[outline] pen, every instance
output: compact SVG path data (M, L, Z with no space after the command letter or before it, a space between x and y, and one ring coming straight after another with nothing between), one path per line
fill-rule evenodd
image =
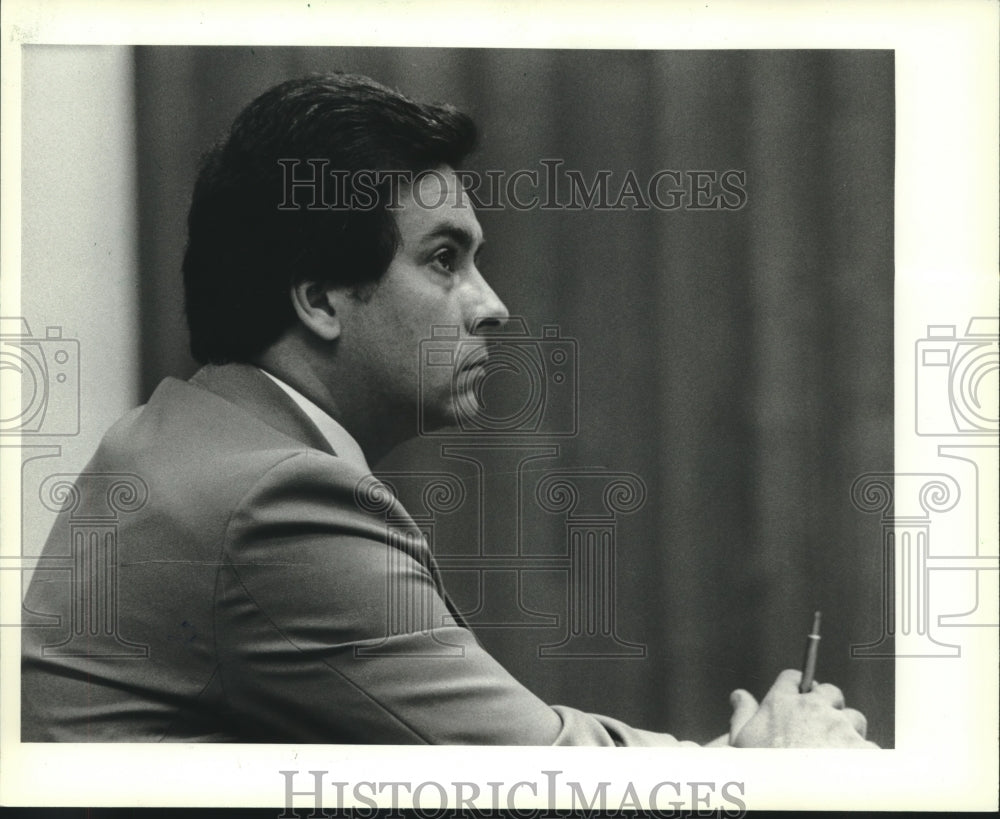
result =
M807 693L812 690L817 660L820 636L821 611L815 611L811 633L808 636L805 656L799 689L800 693Z

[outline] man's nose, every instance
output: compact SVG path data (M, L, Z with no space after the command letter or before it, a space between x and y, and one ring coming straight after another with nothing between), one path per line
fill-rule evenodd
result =
M506 305L480 275L480 296L470 326L470 332L474 334L500 329L508 320L510 315Z

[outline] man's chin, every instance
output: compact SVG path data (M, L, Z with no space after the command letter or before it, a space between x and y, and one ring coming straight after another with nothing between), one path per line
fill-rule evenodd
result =
M471 389L467 393L441 405L425 406L422 419L421 434L433 433L448 429L454 429L458 431L469 428L469 421L481 413L482 408Z

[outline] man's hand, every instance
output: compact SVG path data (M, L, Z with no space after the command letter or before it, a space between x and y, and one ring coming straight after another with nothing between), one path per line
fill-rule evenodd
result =
M827 747L878 748L875 744L864 739L867 726L865 717L857 710L845 708L844 696L837 687L829 684L815 684L811 692L802 695L798 689L802 672L795 670L784 670L759 705L751 694L741 689L734 691L729 699L734 709L730 724L729 744L738 747L782 747L823 748Z

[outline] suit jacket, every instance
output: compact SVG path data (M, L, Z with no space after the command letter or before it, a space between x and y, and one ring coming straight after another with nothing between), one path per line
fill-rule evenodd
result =
M99 521L107 498L96 498L93 515L86 510L88 479L78 480L72 506L60 514L28 591L24 608L38 615L59 615L59 626L22 629L22 741L169 741L623 745L674 745L674 737L632 728L614 719L546 704L521 685L480 646L449 602L431 553L405 511L372 477L336 455L314 424L275 383L246 364L204 368L188 382L166 378L146 404L127 415L110 430L83 474L93 477L139 476L143 495L109 527ZM101 591L82 602L80 583Z

